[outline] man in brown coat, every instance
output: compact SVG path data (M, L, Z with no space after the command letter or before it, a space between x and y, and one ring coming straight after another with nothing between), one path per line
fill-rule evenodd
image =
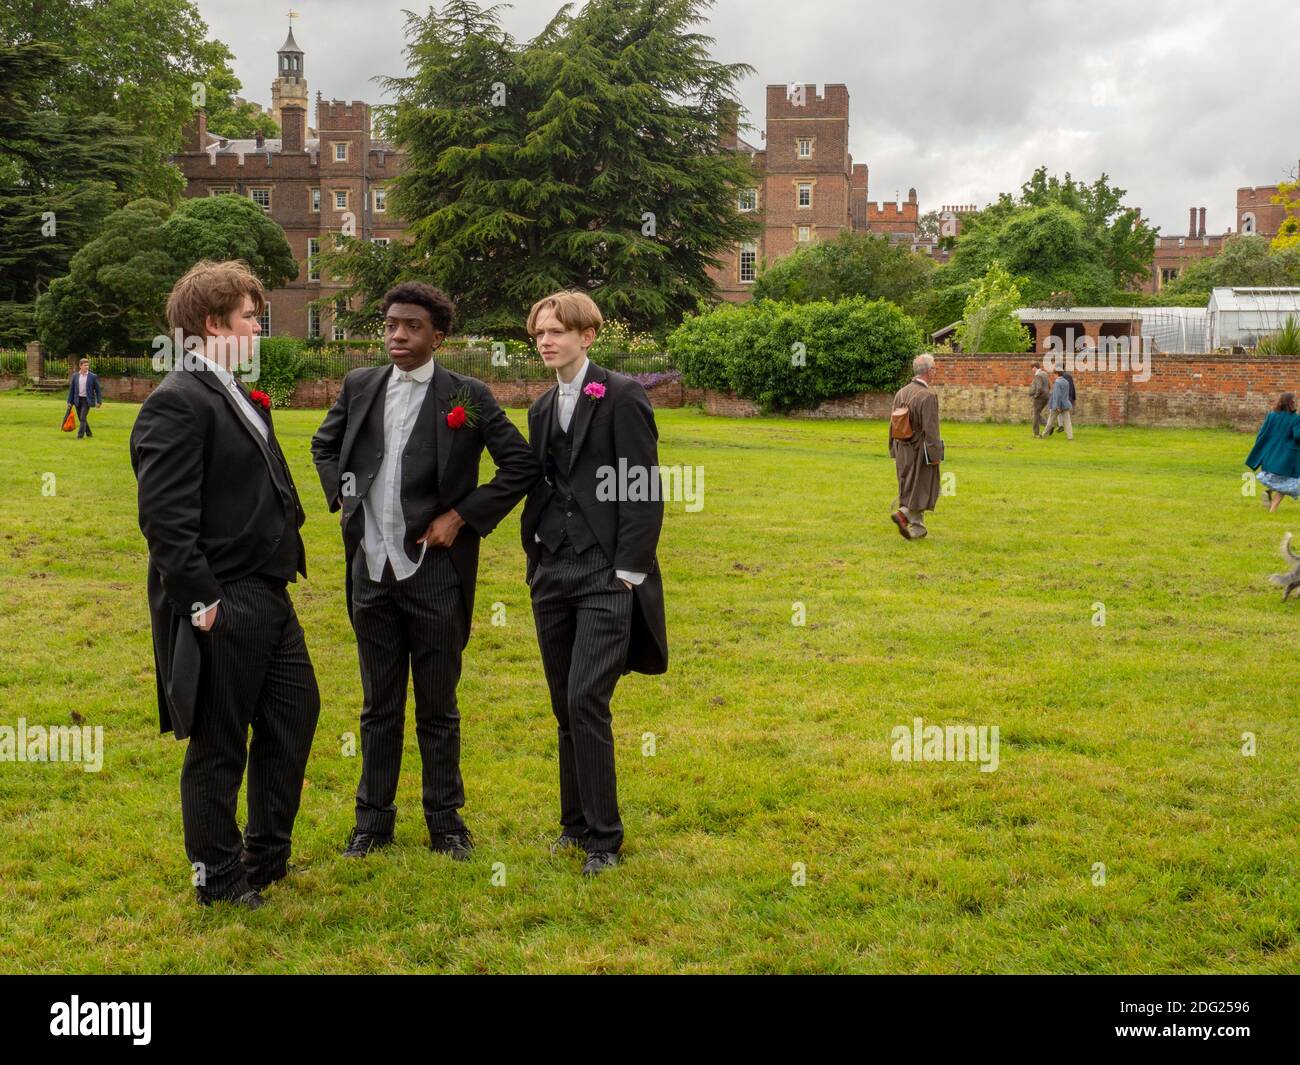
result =
M899 507L891 516L904 539L920 539L929 533L924 523L924 513L934 509L939 495L940 483L939 461L942 457L938 398L931 387L935 364L933 356L923 353L913 361L913 379L894 396L893 409L907 408L911 435L905 439L896 438L892 420L889 444L890 454L895 458L899 492Z
M1033 405L1033 436L1040 437L1044 425L1044 411L1047 406L1051 387L1050 379L1041 364L1034 364L1033 369L1033 377L1029 392Z

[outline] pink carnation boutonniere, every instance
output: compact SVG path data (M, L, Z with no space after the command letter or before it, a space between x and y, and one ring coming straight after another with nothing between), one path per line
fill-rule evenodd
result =
M272 405L271 397L266 392L259 390L252 390L249 395L251 400L261 405L263 410L270 412Z
M598 401L604 397L606 389L604 384L599 382L592 382L584 387L583 394L593 401Z

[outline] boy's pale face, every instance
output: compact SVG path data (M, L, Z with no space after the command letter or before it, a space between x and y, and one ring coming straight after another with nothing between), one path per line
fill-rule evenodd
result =
M591 327L581 330L569 329L560 322L553 309L548 308L540 312L534 324L534 337L539 353L547 367L555 370L562 380L569 381L581 365L588 349L594 341L597 331Z
M208 315L208 320L204 322L203 328L208 330L208 337L235 337L252 348L252 338L261 334L261 322L257 320L257 308L250 295L245 295L237 311L232 312L228 321L217 321L216 316ZM208 345L208 359L217 354L217 362L221 362L220 353L226 349L219 346Z

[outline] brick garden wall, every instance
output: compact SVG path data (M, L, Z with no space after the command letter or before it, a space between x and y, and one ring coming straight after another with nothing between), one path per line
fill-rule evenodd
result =
M1078 395L1074 413L1075 423L1164 427L1225 427L1254 432L1282 390L1300 391L1300 359L1282 357L1158 355L1150 356L1148 381L1134 381L1132 372L1076 369L1075 376ZM1028 422L1033 414L1028 394L1032 356L1020 355L938 355L936 382L943 417L950 421ZM759 414L756 404L729 394L687 388L680 382L667 382L649 390L651 401L659 409L701 404L709 414L744 417ZM887 418L892 396L884 393L865 393L824 403L814 410L795 412L794 418ZM336 400L341 380L300 381L291 400L294 408L325 409ZM504 407L525 407L549 386L545 381L490 382L493 393ZM152 378L100 378L107 400L141 402L155 386ZM0 379L1 389L19 379Z
M1281 357L1173 355L1149 355L1149 380L1134 381L1132 372L1075 369L1077 399L1073 416L1074 423L1163 427L1227 427L1254 432L1282 390L1300 391L1300 359ZM936 357L936 384L943 419L954 421L1029 422L1033 417L1028 392L1032 355L945 355ZM811 411L795 412L796 417L827 418L840 417L887 418L892 396L881 393L865 393L828 402ZM703 403L708 414L750 417L759 413L755 404L732 395L708 392Z
M318 379L298 381L291 399L291 407L301 409L326 409L334 403L342 384L341 380ZM551 385L548 381L488 382L497 401L507 407L527 407ZM106 401L142 402L158 383L152 378L118 378L100 377L100 385ZM662 383L646 390L653 405L658 408L673 408L702 403L703 390L686 388L679 381ZM18 386L20 378L0 378L0 389Z

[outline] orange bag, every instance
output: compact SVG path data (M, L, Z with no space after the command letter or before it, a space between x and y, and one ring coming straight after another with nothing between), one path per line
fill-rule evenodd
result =
M62 424L62 431L67 432L71 431L77 426L77 417L73 408L69 406L68 411Z

